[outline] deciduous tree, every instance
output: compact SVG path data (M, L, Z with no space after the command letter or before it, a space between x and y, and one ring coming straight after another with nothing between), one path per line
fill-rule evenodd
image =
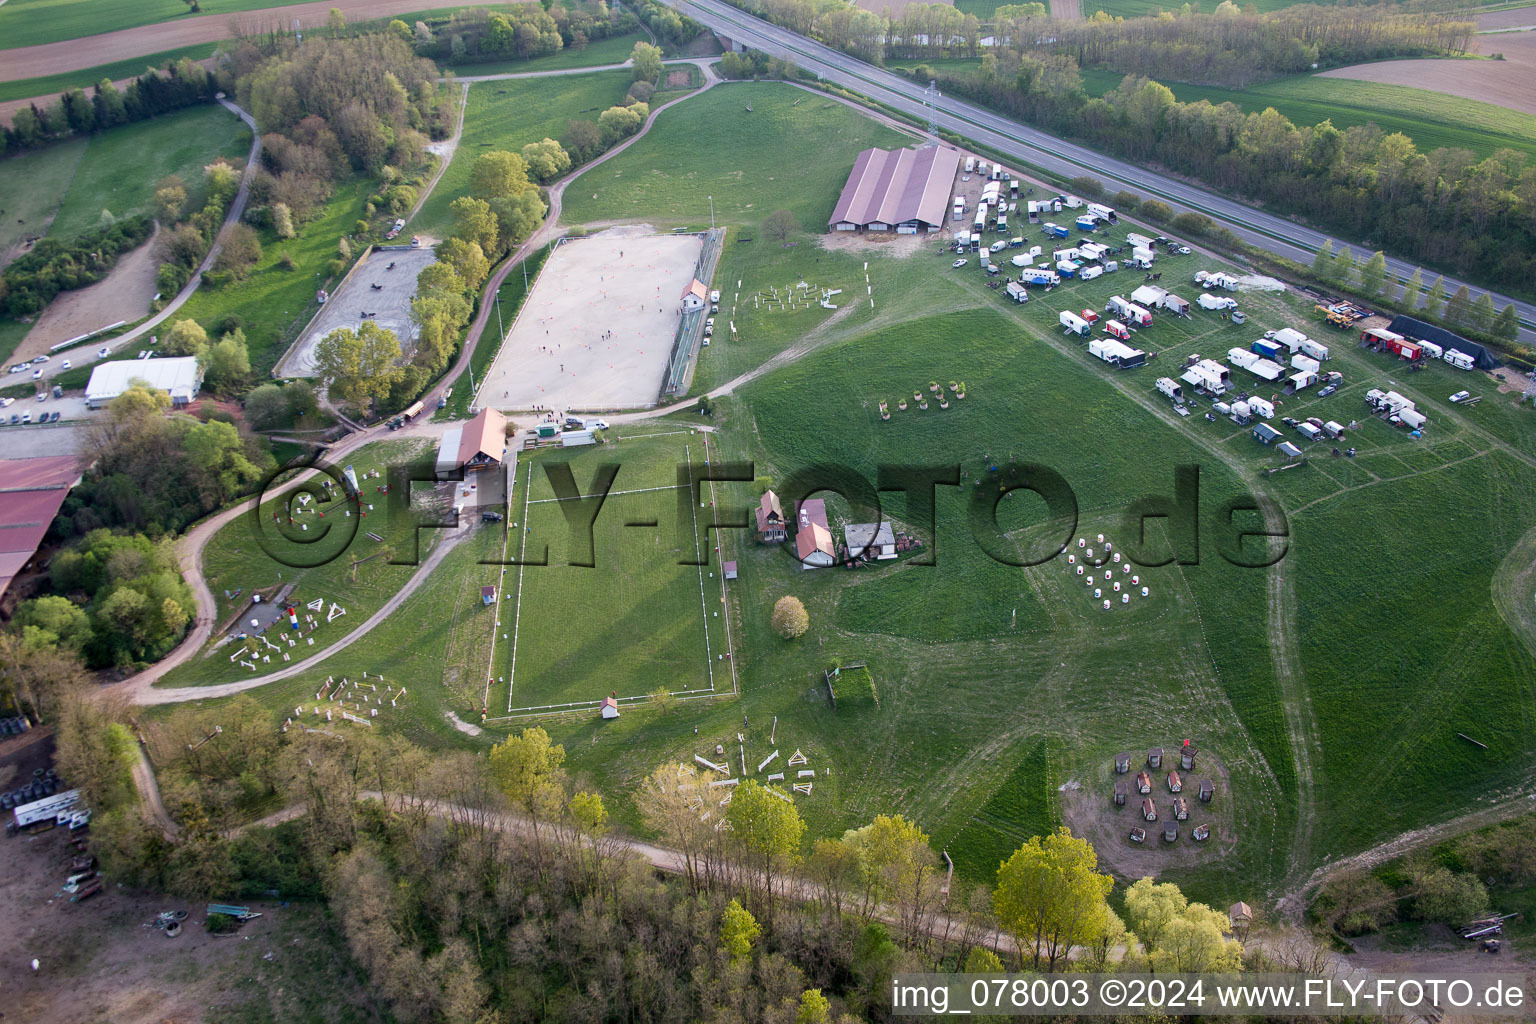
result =
M771 625L775 632L785 639L794 639L804 634L809 628L809 616L803 604L797 597L787 595L776 601L771 618Z
M1075 838L1065 826L1047 837L1034 837L999 867L993 903L999 923L1015 937L1021 949L1031 950L1036 970L1044 957L1046 970L1052 971L1067 960L1074 949L1093 942L1108 925L1106 898L1113 885L1110 875L1098 873L1096 852L1086 840Z
M401 356L399 339L394 332L379 326L374 320L363 320L357 329L338 328L321 339L316 348L317 377L336 401L360 407L387 396L402 371L398 364Z

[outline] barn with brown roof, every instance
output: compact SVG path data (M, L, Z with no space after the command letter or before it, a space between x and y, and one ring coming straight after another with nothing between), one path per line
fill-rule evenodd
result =
M486 408L464 425L460 438L457 460L459 466L467 471L478 471L500 465L506 452L506 417L498 410Z
M952 187L960 164L959 151L947 147L928 146L920 149L884 150L871 148L859 154L829 222L829 227L838 231L871 231L907 234L941 230L950 207Z
M81 479L80 460L75 454L12 460L0 460L0 595L4 594L13 580L32 559L68 493Z

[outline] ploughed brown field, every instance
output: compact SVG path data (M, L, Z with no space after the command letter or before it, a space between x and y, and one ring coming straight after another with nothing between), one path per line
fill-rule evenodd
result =
M1387 61L1353 66L1324 72L1322 76L1410 86L1500 105L1536 116L1536 31L1507 31L1477 36L1477 48L1484 54L1503 53L1503 61L1439 59ZM1525 7L1481 15L1475 19L1482 30L1507 29L1536 25L1536 7Z

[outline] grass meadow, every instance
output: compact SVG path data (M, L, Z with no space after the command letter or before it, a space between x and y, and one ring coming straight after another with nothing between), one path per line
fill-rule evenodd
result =
M872 567L804 572L788 553L732 528L709 533L704 583L712 655L729 628L732 661L703 662L698 571L678 570L675 489L611 497L596 528L595 568L529 567L521 580L483 562L503 543L500 530L477 530L374 636L297 678L254 691L278 713L298 705L328 675L387 665L413 696L379 723L427 744L482 747L527 720L494 722L472 739L444 718L506 709L507 693L485 685L511 673L507 614L520 614L514 706L696 688L706 666L735 673L740 698L700 697L603 721L589 710L544 718L578 784L602 790L619 825L640 829L628 792L662 762L724 755L750 771L773 750L804 753L815 788L795 798L813 836L835 834L889 811L912 815L954 859L962 877L984 880L1021 841L1059 821L1061 786L1100 787L1113 754L1191 738L1228 769L1234 841L1225 856L1168 872L1199 899L1275 897L1298 871L1500 797L1525 780L1536 737L1530 707L1536 672L1489 588L1499 564L1536 520L1536 421L1483 378L1436 364L1417 375L1310 320L1311 303L1286 294L1243 292L1244 328L1198 310L1188 320L1163 315L1132 340L1156 356L1144 369L1115 372L1055 326L1060 309L1098 309L1142 280L1124 271L1011 303L980 274L923 244L899 259L881 244L827 250L805 233L789 248L762 244L761 218L785 205L814 233L858 147L895 142L871 123L777 85L719 87L663 117L652 135L575 187L568 218L697 222L694 201L710 194L731 232L717 277L723 319L695 377L695 393L737 381L708 418L680 411L600 449L542 453L522 465L508 520L557 564L569 551L569 527L555 502L520 507L532 467L532 498L552 497L542 466L565 460L584 489L598 463L621 463L614 491L676 485L667 467L700 433L637 439L644 432L711 426L710 461L752 461L754 480L715 484L711 517L739 520L769 485L789 503L791 482L816 467L840 466L874 483L882 466L955 466L960 485L936 487L932 524L898 491L879 492L880 514L923 540L921 552ZM1351 422L1352 459L1292 435L1308 456L1296 469L1226 418L1178 417L1153 384L1196 353L1214 358L1286 324L1326 341L1345 385L1325 399L1310 390L1284 399L1277 415ZM1151 594L1105 611L1070 563L1008 564L1102 532L1124 553L1140 541L1126 511L1141 497L1171 495L1177 467L1200 467L1198 560L1133 570ZM1227 499L1263 494L1285 511L1290 536L1279 571L1232 564ZM760 114L827 151L826 192L779 183L773 148L748 149L734 122ZM1076 498L1076 527L1069 535L1009 465L1045 465L1063 477ZM1363 394L1393 386L1432 416L1421 439L1369 417ZM799 281L845 289L843 308L769 311L749 299ZM867 663L880 701L832 708L822 672L854 661ZM769 628L771 606L786 593L806 603L811 631L787 642ZM1191 274L1220 264L1195 254L1158 260L1164 284L1192 300ZM914 397L964 380L968 397L922 411ZM1165 522L1148 520L1143 562L1172 550ZM828 491L834 531L871 514ZM716 620L718 561L740 563ZM1475 407L1450 406L1446 396L1466 386L1487 396ZM480 606L479 586L500 582L498 607ZM1242 370L1234 386L1265 394Z
M1339 129L1374 123L1385 132L1400 132L1412 138L1420 151L1427 152L1438 147L1465 148L1484 158L1504 147L1536 156L1536 117L1496 105L1405 86L1301 75L1240 89L1168 83L1178 100L1185 102L1233 103L1251 114L1272 107L1298 125L1314 125L1328 119ZM1124 76L1115 72L1092 68L1083 70L1084 83L1090 93L1098 96L1118 86Z
M260 537L250 517L242 514L220 530L203 551L203 574L215 596L216 623L222 624L248 603L253 592L292 583L297 587L287 600L304 603L319 599L345 607L346 614L317 627L315 646L301 645L290 652L294 662L323 655L326 647L355 628L408 581L415 566L389 563L412 559L413 533L419 537L419 558L424 559L444 534L437 530L415 531L418 519L433 520L431 512L396 514L378 488L387 483L389 465L435 456L435 449L425 441L388 441L367 445L348 460L358 474L365 517L347 516L350 504L336 488L333 500L318 506L327 515L297 514L298 523L289 528L273 516L287 517L291 488L273 485L259 512ZM230 661L229 654L242 645L219 646L223 635L216 629L206 656L184 663L160 680L162 686L204 685L250 678L254 673ZM421 484L412 491L411 508L428 499ZM271 653L255 639L244 645L262 654ZM374 542L369 532L385 538ZM324 561L310 569L301 565Z
M213 105L168 114L154 119L122 126L90 137L84 154L76 167L49 234L66 239L96 226L105 210L117 218L150 211L158 182L172 173L179 176L188 184L189 208L195 208L203 200L203 168L221 156L242 167L251 143L250 131L239 118L221 106Z
M188 6L181 0L9 0L0 9L0 37L5 40L6 48L17 48L77 38L190 17ZM305 0L201 0L199 15L234 15L248 11L287 6Z
M818 232L826 223L857 153L871 146L900 147L911 139L879 125L831 99L778 83L725 83L662 114L642 141L573 182L565 198L564 217L570 224L642 220L662 226L707 226L712 195L716 222L754 225L781 207L793 211L804 228ZM786 153L818 153L817 161L785 164Z
M470 87L462 137L453 159L409 229L444 238L453 226L449 204L467 192L471 166L481 153L492 150L520 151L523 146L547 137L561 139L570 120L596 120L603 110L621 103L633 79L627 70L536 79L477 83Z
M262 257L244 280L218 288L200 288L181 308L177 316L195 319L207 326L226 317L236 317L245 332L254 375L268 374L297 333L316 312L315 293L329 278L329 263L336 256L338 239L351 234L357 220L361 218L373 183L355 176L336 183L331 199L322 207L318 215L300 227L297 238L281 240L269 229L261 230ZM285 253L292 256L295 264L291 271L280 264ZM354 252L361 252L362 243L354 243Z
M702 568L692 564L708 540L698 522L704 515L678 486L678 470L691 465L700 473L706 459L702 436L678 429L646 437L631 435L617 444L541 453L523 464L519 491L531 487L529 504L513 508L511 517L526 531L512 537L509 556L530 564L510 569L502 582L501 626L504 635L516 625L516 644L498 641L495 675L511 679L511 692L498 682L492 693L493 713L581 701L594 702L615 692L623 703L661 688L680 694L731 691L729 664L713 665L706 653L706 630L715 653L726 651L718 561ZM569 522L579 506L558 500L548 473L555 466L568 468L581 493L589 493L600 466L618 466L609 495L592 527L591 540Z
M57 211L69 188L70 182L87 148L87 140L75 139L41 149L0 160L0 195L4 195L4 216L0 218L0 250L7 249L26 238L47 233L46 226Z

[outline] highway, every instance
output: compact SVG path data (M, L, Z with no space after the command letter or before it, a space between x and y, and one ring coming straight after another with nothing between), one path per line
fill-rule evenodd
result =
M1013 158L1066 177L1085 175L1099 179L1112 189L1124 188L1168 202L1175 210L1190 210L1210 216L1243 240L1272 253L1308 264L1325 240L1331 240L1336 250L1348 244L1355 252L1371 250L1357 241L1335 238L1213 192L1095 152L974 105L941 95L934 106L933 121L942 129L958 134ZM929 118L923 86L748 14L718 0L662 0L674 8L736 42L789 61L829 82L859 93L921 120ZM1522 322L1521 340L1536 343L1536 305L1490 292L1497 309L1513 303ZM1408 280L1417 265L1388 255L1388 272L1400 282ZM1446 276L1446 293L1454 292L1463 282ZM1486 290L1467 283L1474 300Z

